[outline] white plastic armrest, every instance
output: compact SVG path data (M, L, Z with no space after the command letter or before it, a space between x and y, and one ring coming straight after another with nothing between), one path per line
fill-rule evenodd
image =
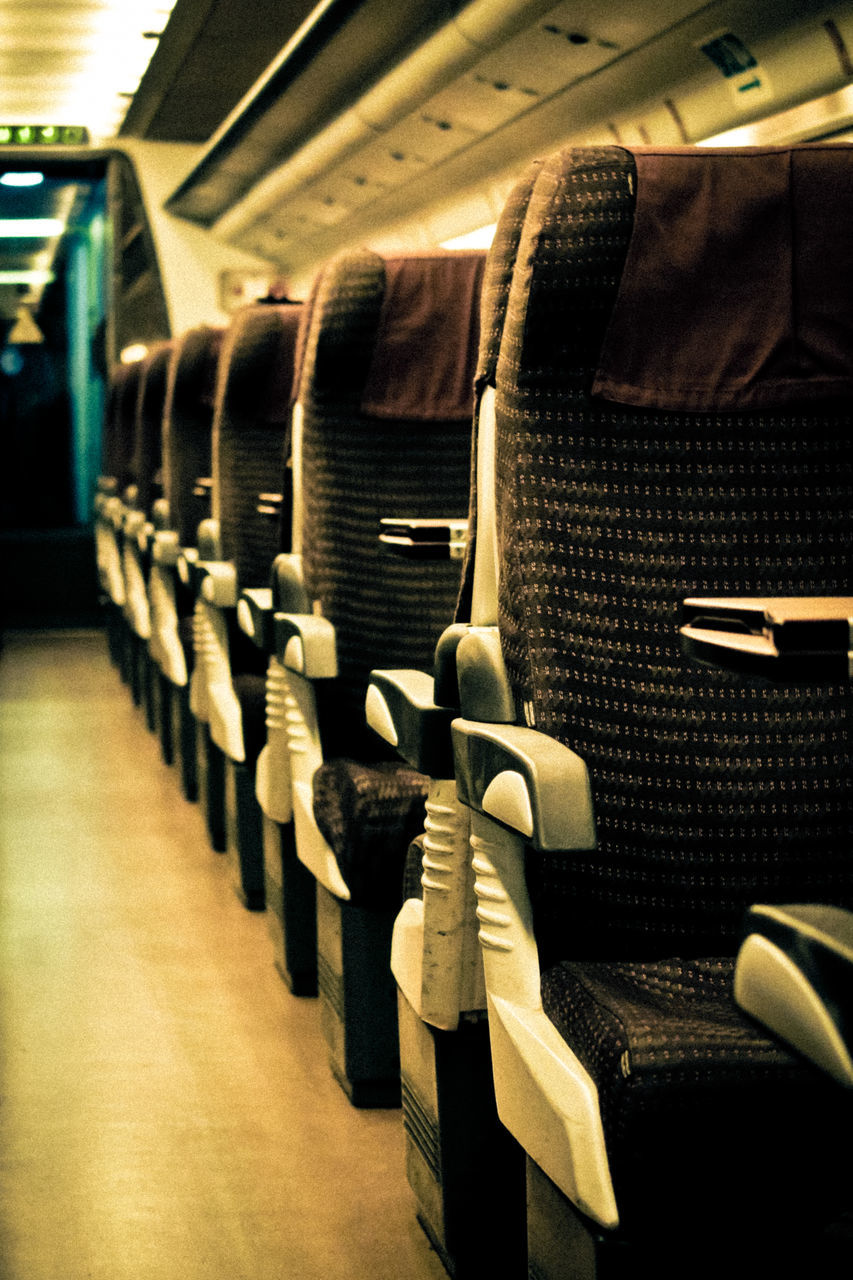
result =
M219 608L231 608L236 607L238 597L236 567L230 562L209 561L203 564L204 575L201 585L201 595L205 602Z
M276 613L275 618L276 648L279 660L285 668L310 680L337 677L336 639L334 626L330 621L318 615Z
M608 1229L618 1225L618 1213L610 1175L595 1083L546 1015L541 1004L539 962L524 874L524 840L484 815L473 812L471 841L487 994L496 1100L501 1120L537 1164L586 1214Z
M145 517L142 511L133 509L125 511L123 526L125 534L128 538L137 538L140 532L144 529L145 523Z
M535 730L514 725L485 723L460 719L453 721L454 752L460 799L474 809L500 821L542 850L595 849L596 833L588 773L583 760L563 744Z
M192 572L194 567L198 562L198 548L188 547L182 549L179 553L177 559L177 564L178 574L182 582L186 586L190 586L192 579Z
M734 999L747 1012L846 1087L853 1087L853 999L853 913L835 907L818 905L752 907L748 917L748 931L736 961Z
M314 691L310 680L288 672L286 684L285 711L293 789L293 814L297 856L319 883L341 900L350 900L350 891L339 869L335 855L318 828L313 809L313 778L323 761Z
M177 531L171 530L155 531L152 552L152 558L154 563L166 568L177 565L180 554L180 550Z
M256 773L256 796L263 813L272 820L280 824L291 822L293 814L292 783L287 721L287 700L289 693L286 672L276 658L272 656L268 668L266 686L266 723L267 739L258 759Z

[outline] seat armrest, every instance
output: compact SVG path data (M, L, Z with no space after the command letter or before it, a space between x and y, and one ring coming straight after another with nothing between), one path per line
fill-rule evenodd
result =
M434 701L434 680L429 674L415 670L372 671L366 698L366 714L368 723L382 738L396 749L405 761L418 771L434 778L453 778L453 754L450 727L455 711L451 708L437 706Z
M242 632L250 638L258 649L270 656L274 651L275 645L273 592L271 588L242 589L237 605L237 622Z
M115 495L107 496L103 508L103 513L105 520L112 524L117 533L121 531L124 519L125 507L121 497Z
M137 539L140 533L144 529L145 523L145 514L140 510L134 509L130 509L125 511L123 523L123 531L126 537L133 540Z
M176 561L177 565L178 575L181 581L191 592L195 598L201 578L199 566L199 557L197 548L188 547L179 550Z
M703 598L684 600L680 633L685 651L697 661L776 679L853 679L853 597Z
M379 541L386 549L405 558L424 559L463 559L468 539L468 519L391 518L380 519L381 530Z
M576 753L541 732L519 726L459 720L453 721L452 732L459 799L476 811L492 817L526 839L538 849L547 851L595 849L597 842L590 784L585 763Z
M155 530L152 551L152 558L154 563L164 568L177 566L181 552L177 530Z
M334 627L326 618L311 614L289 614L277 612L274 616L275 655L284 667L305 677L309 680L335 678L337 674L336 639Z
M842 1084L853 1088L853 913L836 907L817 905L767 906L758 904L748 912L744 939L736 962L734 994L740 1007Z
M200 596L207 603L220 608L236 608L238 596L236 568L230 561L206 561L199 564L203 572L200 583Z
M271 573L271 585L276 609L281 612L292 614L306 614L311 611L309 598L304 583L301 555L293 553L280 553L274 560Z
M150 521L146 520L137 531L136 536L137 545L140 552L143 556L148 557L151 551L155 531L154 524Z

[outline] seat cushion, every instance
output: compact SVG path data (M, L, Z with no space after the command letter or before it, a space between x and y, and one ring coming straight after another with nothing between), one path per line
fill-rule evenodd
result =
M314 814L320 831L334 852L342 875L350 891L352 903L377 910L396 910L402 903L404 867L408 845L423 829L428 780L418 772L394 762L363 765L344 758L323 764L315 773L313 782Z
M674 1232L704 1218L718 1202L729 1226L741 1219L753 1235L762 1222L777 1223L786 1215L816 1214L829 1225L844 1201L846 1186L838 1171L848 1159L853 1128L853 1101L826 1076L770 1038L735 1006L732 994L734 961L730 959L675 959L642 964L561 962L542 976L543 1007L596 1082L620 1219L625 1229L642 1234L644 1224L660 1222L661 1211L671 1218Z

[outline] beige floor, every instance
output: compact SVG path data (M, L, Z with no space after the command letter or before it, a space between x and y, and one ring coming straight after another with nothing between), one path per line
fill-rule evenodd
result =
M446 1275L419 1228L405 1177L400 1113L352 1110L328 1071L315 1003L290 997L274 969L264 916L246 912L235 899L225 861L208 849L198 808L186 803L106 655L104 640L96 632L8 634L0 663L0 1274L2 1280L393 1280L442 1280Z

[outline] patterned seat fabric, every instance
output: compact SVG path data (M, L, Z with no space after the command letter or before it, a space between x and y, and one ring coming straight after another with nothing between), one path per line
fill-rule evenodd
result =
M418 791L418 822L422 820L428 780L397 764L373 771L374 800L366 801L366 767L388 759L390 752L365 724L364 702L370 671L375 668L431 668L436 640L453 612L459 588L459 566L455 562L403 560L387 554L378 541L381 518L399 516L442 519L465 513L468 506L473 375L477 346L476 315L484 256L440 254L399 263L365 251L347 254L326 269L314 306L299 397L304 406L303 471L304 500L303 561L307 593L336 628L339 677L316 689L325 763L315 777L315 817L337 856L351 892L366 905L400 904L403 861L412 830L413 786ZM448 287L443 272L458 275L458 302L437 321L427 304L402 345L393 352L394 373L388 378L374 360L378 337L389 316L383 312L387 285L409 289L415 272L421 272L421 302ZM346 833L335 789L341 777L338 759L361 762L357 776L348 778L353 812L370 812L371 841ZM440 342L442 324L446 345L463 347L446 379L425 374ZM397 864L374 876L376 848L393 849ZM390 802L394 785L399 799L395 808Z
M285 469L286 435L292 401L293 373L301 308L298 304L256 304L239 313L225 335L218 375L213 437L214 515L218 520L223 557L235 564L238 584L245 587L266 585L281 539L280 521L258 512L259 494L281 491ZM245 638L233 618L228 619L229 656L234 692L240 705L243 741L247 762L254 763L264 744L266 655Z
M726 1217L744 1205L780 1215L793 1199L833 1211L828 1142L850 1152L850 1109L821 1078L759 1034L731 1005L731 967L743 909L753 901L824 901L853 906L851 690L846 684L795 688L692 665L679 647L680 603L687 596L850 594L853 521L849 398L730 411L639 408L594 397L591 390L631 241L638 187L636 159L618 147L561 152L544 166L528 209L498 368L497 501L501 549L500 628L519 718L575 749L589 767L599 847L588 853L529 855L528 877L542 965L544 1007L597 1081L621 1221L640 1231L663 1212L708 1214L709 1199L723 1203ZM853 176L849 152L836 180L849 189Z
M165 342L147 357L142 368L142 382L138 407L131 471L137 487L137 508L149 515L154 502L162 493L162 428L168 369L172 345Z
M301 308L298 304L258 304L245 309L233 321L226 334L220 365L214 428L214 516L219 520L223 557L236 565L238 583L246 587L266 585L280 542L279 521L257 513L259 494L280 491L285 467L285 436L291 408L294 363Z
M210 515L209 498L197 492L198 480L211 474L211 438L216 371L224 333L222 329L204 325L190 330L175 341L175 351L170 365L163 424L164 495L168 502L170 519L177 532L180 547L195 546L198 524Z
M174 340L167 375L162 426L162 490L167 506L170 526L177 534L179 547L195 547L199 523L210 515L210 489L199 488L199 479L211 477L211 440L216 371L224 333L223 328L201 325L186 332ZM175 606L177 613L177 629L187 673L191 673L195 664L192 618L193 596L175 575Z

